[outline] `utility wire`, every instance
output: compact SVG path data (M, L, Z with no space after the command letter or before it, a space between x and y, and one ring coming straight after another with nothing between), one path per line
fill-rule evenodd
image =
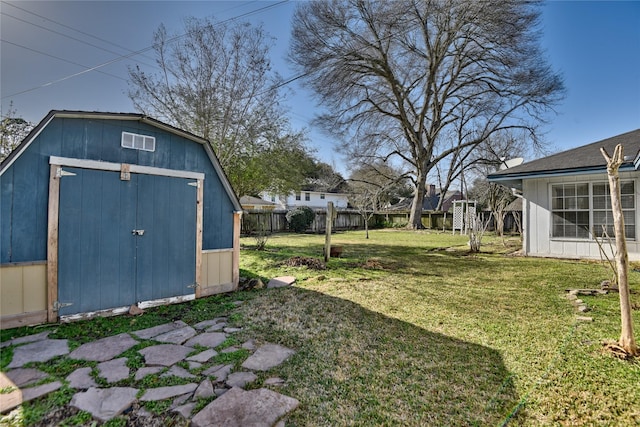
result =
M79 66L86 69L89 68L88 66L72 61L44 52L31 48L3 39L0 39L1 42L5 43L27 50L46 56L74 65ZM99 73L122 80L126 82L128 79L109 73L103 71L97 70Z
M132 52L132 50L126 47L107 40L83 31L60 22L51 19L44 16L28 10L11 3L5 1L1 1L2 4L15 8L44 20L48 21L60 26L71 30L94 39L129 52ZM55 31L49 29L32 23L31 22L23 21L28 23L50 31L55 32ZM90 44L83 41L79 39L68 36L66 36L74 39L90 45ZM150 57L147 57L147 59L154 60ZM6 14L8 16L12 16L7 14Z
M68 35L46 27L33 23L23 19L4 12L0 12L0 14L39 28L70 39L84 44L106 52L116 55L121 55L120 52L113 51L77 38ZM151 67L158 67L156 66L141 62L143 65ZM131 50L123 47L120 48L123 49L131 53ZM38 52L33 49L25 48L31 50Z
M4 99L30 92L59 83L66 80L79 76L117 62L136 56L153 49L154 45L152 45L127 54L119 56L110 60L76 73L36 86L8 95L1 97L0 99ZM282 1L262 7L258 9L241 14L218 22L217 25L219 25L239 19L244 17L263 12L266 10L279 6L288 2L290 0L282 0ZM168 39L166 43L172 43L186 36L188 34L181 34ZM289 82L297 79L303 76L299 76L292 79ZM276 85L274 88L280 87L282 85Z

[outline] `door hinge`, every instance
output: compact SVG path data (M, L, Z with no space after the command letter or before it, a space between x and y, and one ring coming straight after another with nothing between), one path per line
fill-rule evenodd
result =
M56 300L56 301L53 302L53 311L58 311L63 308L66 307L73 305L73 303L62 303Z
M191 288L195 289L199 287L200 287L200 283L199 285L197 282L189 285L187 285L187 288Z
M58 178L60 178L66 176L76 176L76 174L71 172L66 171L60 167L57 169L56 176Z
M133 230L132 231L132 235L137 236L143 236L145 231L144 229L135 229Z
M199 181L194 181L196 182L189 182L188 185L191 186L198 188L199 188L200 184Z

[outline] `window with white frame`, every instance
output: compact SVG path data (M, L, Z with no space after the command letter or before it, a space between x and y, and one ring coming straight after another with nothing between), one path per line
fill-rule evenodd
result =
M325 199L325 194L323 193L320 194L320 199L323 200Z
M563 238L589 239L593 231L597 237L602 236L602 226L605 226L610 237L614 236L612 215L608 182L599 182L595 183L575 183L553 184L551 188L552 238ZM625 233L627 238L635 240L635 186L634 181L626 181L621 183L621 189L623 213L625 221Z
M296 192L295 195L295 199L298 201L302 200L301 199L301 194L300 192Z
M611 209L611 203L609 187L609 183L595 183L592 185L593 197L593 229L596 236L600 237L603 233L603 226L606 230L606 233L611 237L615 236L613 221L613 215ZM621 203L625 226L625 236L630 239L635 239L635 186L633 181L620 182L621 198Z
M308 193L305 193L305 201L310 201L310 193L306 192Z
M127 132L122 132L121 145L122 147L127 148L153 152L155 150L155 137L151 136L144 135L131 133Z

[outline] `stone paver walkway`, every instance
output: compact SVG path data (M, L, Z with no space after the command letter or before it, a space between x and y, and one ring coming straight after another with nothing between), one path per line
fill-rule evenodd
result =
M130 409L135 402L140 403L171 399L170 410L190 419L193 426L272 426L300 404L297 400L266 388L245 391L244 387L259 378L254 371L264 372L284 362L296 352L290 349L270 343L257 344L254 340L248 340L240 346L223 349L216 348L241 328L227 328L226 318L216 318L193 325L177 321L142 330L121 334L85 344L69 353L67 340L49 339L46 332L5 342L2 347L13 346L13 357L6 372L0 372L0 387L6 392L0 395L0 412L4 415L24 402L41 397L58 389L64 384L76 390L70 403L72 407L91 413L96 420L105 422ZM22 368L32 362L46 362L58 356L95 363L94 367L81 367L70 374L62 382L33 367ZM217 354L248 350L252 354L243 362L240 370L234 371L232 364L220 364L215 362ZM137 368L130 368L123 353L147 339L156 342L137 351L144 361L144 365ZM169 376L181 378L189 382L179 385L147 388L138 383L150 384L149 375L160 378ZM214 398L211 402L196 414L192 413L197 401L203 398ZM285 382L279 378L267 378L264 384L269 387L277 387ZM128 386L118 386L125 379Z

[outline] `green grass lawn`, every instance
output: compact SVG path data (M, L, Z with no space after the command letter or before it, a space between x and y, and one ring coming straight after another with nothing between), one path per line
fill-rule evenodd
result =
M601 263L516 257L505 255L510 250L498 239L486 236L482 254L469 255L465 237L448 233L373 230L368 241L362 231L334 234L331 243L344 246L343 258L330 260L325 271L310 270L304 267L287 267L284 261L296 255L321 258L324 236L277 235L270 238L266 251L251 251L252 239L244 238L241 265L243 271L266 279L278 275L293 275L299 280L293 288L254 292L242 315L251 324L252 334L296 348L299 354L281 370L289 382L283 392L299 399L303 406L291 416L290 425L501 425L508 420L509 425L640 425L640 364L618 360L601 351L603 339L618 339L620 328L618 294L583 298L591 309L592 322L576 322L577 312L564 296L566 288L599 288L601 281L610 277L610 273ZM630 273L636 337L640 328L640 273ZM512 251L519 241L506 241Z
M181 319L189 324L226 314L232 324L243 327L236 341L253 338L259 343L270 342L292 347L297 353L284 364L264 374L251 387L261 387L264 379L278 375L287 382L276 390L299 400L302 405L287 419L287 426L396 426L603 425L628 426L640 424L640 363L618 360L602 350L602 340L618 338L620 328L618 294L581 298L588 304L593 322L576 321L576 310L564 296L567 288L596 288L612 274L601 263L519 257L509 255L520 243L515 237L503 244L502 240L486 235L481 254L468 254L467 237L448 233L372 230L367 241L362 230L332 235L332 244L344 246L343 257L331 259L324 270L287 266L293 257L322 258L324 236L283 234L271 236L264 251L253 250L254 239L242 238L241 275L266 280L288 274L298 278L294 287L248 291L147 310L145 314L134 318L126 316L53 326L53 337L69 339L72 347L101 337ZM68 402L70 393L24 406L35 421L44 412ZM640 339L640 272L630 272L636 339ZM2 331L2 339L41 331L42 327ZM3 370L10 360L5 350L0 363ZM66 375L76 367L59 366ZM237 308L233 300L246 301Z

